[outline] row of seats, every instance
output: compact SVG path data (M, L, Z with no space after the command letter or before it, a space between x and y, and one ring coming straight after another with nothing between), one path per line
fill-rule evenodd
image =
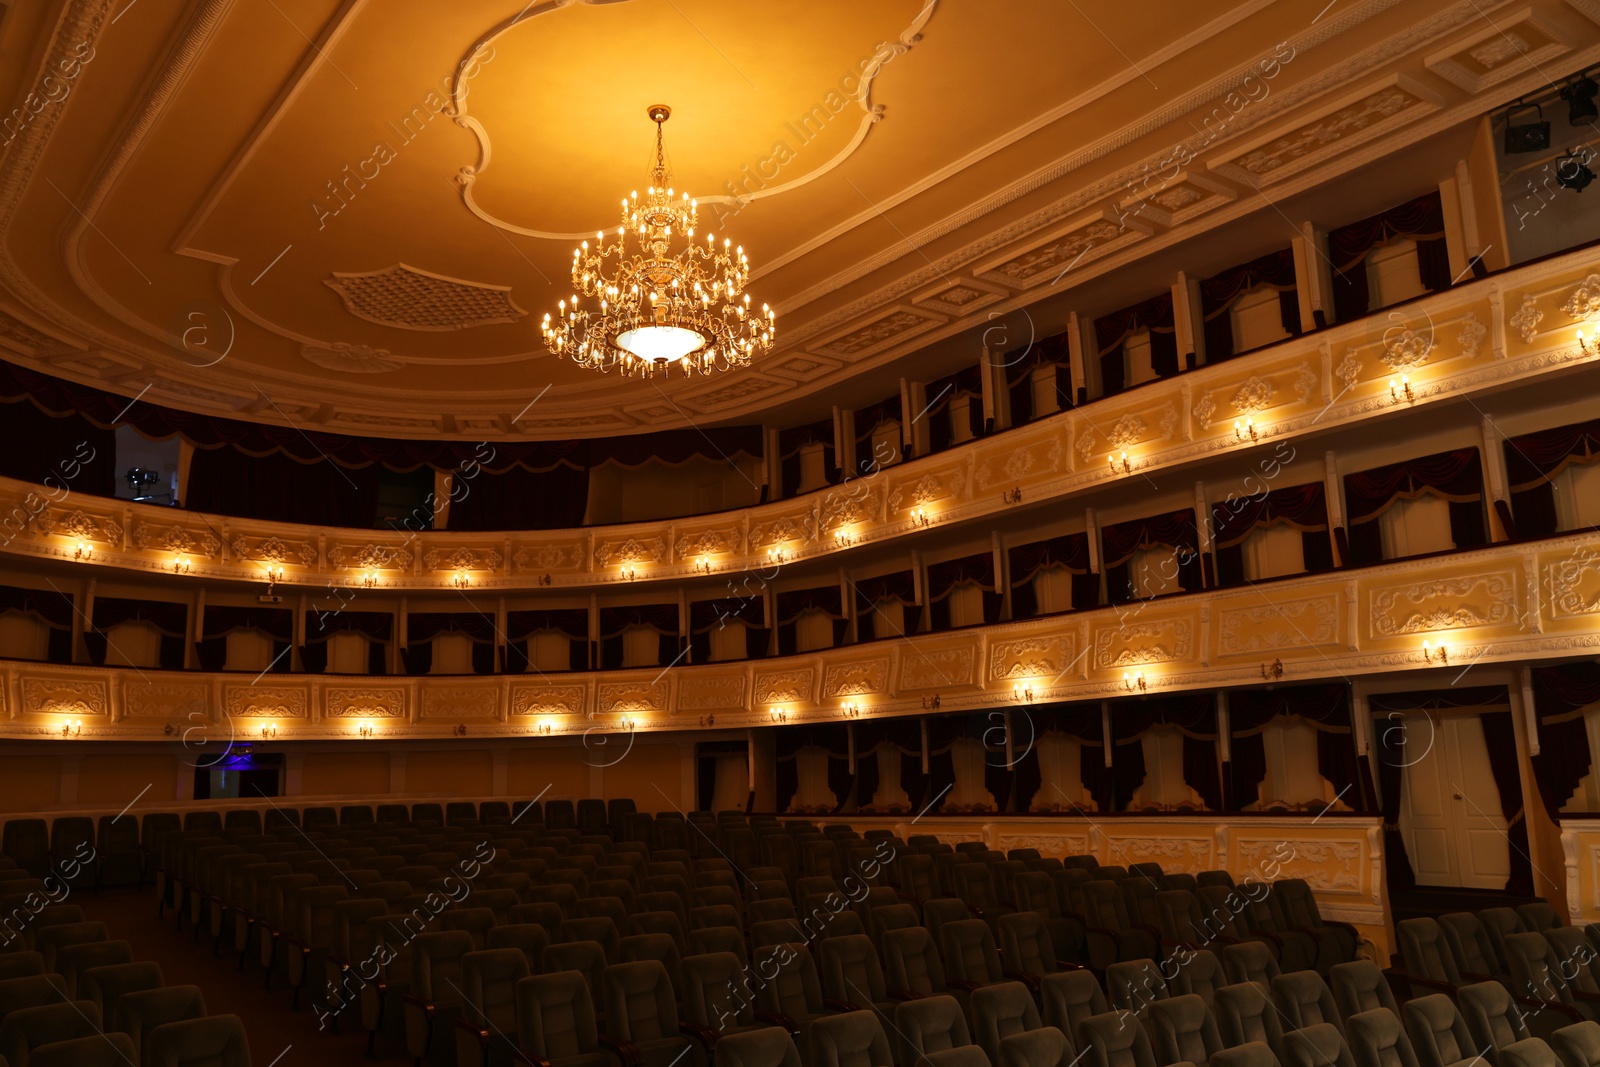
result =
M127 940L111 940L104 923L86 921L79 905L52 902L45 881L14 865L0 865L0 915L4 915L4 941L0 945L0 1064L4 1067L91 1067L148 1064L190 1064L218 1056L221 1063L246 1062L245 1030L237 1015L208 1016L201 990L194 985L166 986L159 964L136 960Z

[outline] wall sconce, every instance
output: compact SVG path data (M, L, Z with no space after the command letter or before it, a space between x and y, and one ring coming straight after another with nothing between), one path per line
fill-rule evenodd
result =
M457 572L454 576L451 583L455 589L462 590L467 590L470 586L470 576L464 572Z
M1448 664L1448 657L1447 648L1442 640L1436 647L1432 647L1430 641L1424 640L1422 647L1422 652L1424 660L1431 663Z
M64 738L69 737L76 737L81 735L82 725L81 719L77 719L63 722L61 734Z
M1389 381L1389 389L1392 401L1396 403L1401 402L1402 393L1406 402L1414 401L1414 395L1407 375L1401 375L1397 384L1396 380L1392 378Z
M1585 354L1589 353L1586 340L1582 329L1576 330L1576 338L1580 346L1580 348Z
M372 739L375 735L375 725L369 720L362 720L358 725L357 732L359 737L366 739Z
M708 575L713 572L713 566L710 560L704 556L700 556L695 559L694 564L694 571Z
M1131 473L1132 468L1128 453L1124 450L1114 457L1108 455L1108 463L1111 473L1116 474L1120 473L1125 474Z
M275 585L282 581L284 574L284 570L281 565L273 566L269 565L266 569L267 593L268 597L274 595Z
M1140 672L1136 675L1131 675L1125 671L1123 679L1124 688L1128 691L1137 691L1142 693L1147 691L1147 683L1143 672Z
M1235 419L1234 428L1236 439L1241 440L1247 435L1252 442L1258 441L1258 433L1253 423L1253 418L1247 417L1242 428L1239 421Z
M788 712L784 709L779 707L772 707L770 710L771 721L776 724L787 723L789 720Z
M924 508L919 507L912 510L910 514L910 519L913 525L920 527L927 527L931 525L932 518Z
M554 730L553 724L546 719L537 723L534 728L536 733L547 736L553 734Z
M1265 664L1261 665L1261 675L1264 680L1269 679L1282 679L1284 672L1284 667L1280 658L1276 658L1270 666Z
M260 736L265 740L275 739L278 735L278 728L276 722L269 722L262 726L260 732Z
M1003 502L1008 505L1014 505L1022 502L1023 498L1023 493L1019 486L1003 493Z
M376 571L369 570L363 573L359 579L359 583L362 587L370 589L376 587L379 583L379 577Z
M1016 683L1013 687L1014 700L1031 704L1034 699L1034 692L1030 684Z
M172 564L172 569L175 574L184 575L189 574L191 569L189 558L180 556L173 559Z
M633 717L624 715L619 721L619 724L625 732L632 733L636 731L637 722Z
M935 693L932 697L923 697L922 704L924 710L938 710L941 705L941 696Z
M843 703L842 714L847 718L861 718L861 709L859 704L853 701Z
M76 542L74 554L74 559L78 561L89 561L93 556L93 549L91 545L81 540Z
M623 580L634 582L637 578L637 568L632 564L625 564L619 570L619 577Z
M766 554L768 562L777 565L789 562L795 558L795 554L792 550L777 546L773 546L768 549Z
M538 584L541 586L550 586L553 582L553 578L549 573L545 573L538 578Z
M835 531L834 539L837 548L848 548L855 544L857 539L845 529Z
M699 726L706 727L714 726L714 714L712 715L702 716L699 721Z
M466 724L459 724L451 729L451 733L455 736L466 736L468 731Z

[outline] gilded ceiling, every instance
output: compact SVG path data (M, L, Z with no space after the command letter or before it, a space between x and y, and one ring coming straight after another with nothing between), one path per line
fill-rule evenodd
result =
M439 3L434 0L51 0L3 9L0 36L0 356L51 373L172 406L347 432L407 436L585 436L734 420L782 422L782 406L1178 239L1230 220L1477 115L1600 58L1600 4L1571 0L1492 6L1468 0L1253 0L1243 3L1072 4L1053 0L815 0L807 6L688 0ZM750 290L779 310L779 348L750 368L706 379L637 381L583 371L545 352L537 323L569 290L573 242L616 223L619 198L643 185L654 141L646 105L671 104L666 144L678 185L700 199L702 222L746 247L756 268Z

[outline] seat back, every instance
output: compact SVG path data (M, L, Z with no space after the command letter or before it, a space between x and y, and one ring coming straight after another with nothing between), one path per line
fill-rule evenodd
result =
M665 964L658 960L639 960L613 964L605 969L602 988L608 1032L621 1039L637 1043L677 1037L679 1024L675 991Z
M1299 1029L1319 1023L1328 1023L1338 1027L1342 1022L1330 991L1320 975L1314 971L1299 971L1280 975L1272 979L1270 988L1274 1001L1283 1013L1288 1027L1292 1029Z
M1441 993L1413 999L1405 1004L1403 1014L1419 1067L1447 1067L1476 1057L1478 1049L1474 1047L1465 1021L1455 1004L1447 995Z
M1399 1009L1389 983L1376 963L1370 960L1362 959L1334 965L1330 972L1329 982L1336 1006L1341 1016L1346 1018L1359 1012L1381 1007L1397 1013Z
M1551 946L1541 933L1520 932L1504 937L1504 947L1513 992L1547 1002L1569 1002L1573 1000L1571 989Z
M1042 1018L1046 1025L1056 1027L1075 1040L1080 1022L1092 1016L1107 1013L1109 1008L1105 995L1093 973L1086 969L1074 969L1045 976L1041 982L1040 991L1043 1008Z
M1078 1046L1084 1050L1083 1059L1090 1067L1155 1067L1156 1059L1144 1027L1130 1024L1124 1011L1113 1011L1083 1020L1078 1031Z
M68 1001L22 1009L9 1013L0 1022L0 1058L11 1064L26 1065L34 1048L52 1043L93 1036L100 1032L101 1018L97 1008L88 1001Z
M875 1003L887 1000L884 977L875 947L865 934L826 938L818 944L818 961L821 985L825 997L870 1009Z
M1279 965L1265 944L1256 941L1225 945L1222 950L1223 966L1230 983L1255 982L1269 988L1273 979L1280 974Z
M1000 1041L1013 1034L1037 1029L1043 1025L1031 994L1026 986L1019 982L1001 982L974 990L970 995L970 1012L973 1023L973 1038L990 1059L991 1063L998 1063L1000 1058Z
M939 995L898 1003L893 1012L893 1025L903 1044L900 1063L912 1064L918 1055L970 1044L971 1038L966 1019L959 1002L950 995Z
M1263 1043L1282 1058L1283 1020L1265 985L1255 982L1244 982L1222 987L1217 991L1214 1009L1220 1035L1227 1046L1234 1046L1251 1042Z
M753 1025L754 1020L752 1000L747 993L741 993L748 978L742 959L733 953L724 951L691 955L682 960L681 1004L685 1021L717 1030Z
M1538 1038L1532 1038L1511 1044L1499 1052L1500 1067L1559 1067L1559 1063L1553 1051L1547 1043Z
M1427 916L1402 920L1395 927L1407 973L1457 986L1461 981L1456 961L1437 921Z
M1506 938L1516 933L1524 932L1521 916L1512 907L1494 907L1480 910L1477 915L1494 949L1499 966L1494 973L1509 973L1509 960L1505 947Z
M1151 958L1111 964L1105 971L1107 998L1112 1010L1125 1010L1139 1013L1150 1003L1167 998L1172 994L1159 965Z
M945 923L941 935L941 947L947 975L954 979L981 984L999 981L1002 977L1002 968L992 933L988 924L980 919L965 919Z
M877 1015L873 1011L862 1010L826 1016L815 1021L811 1029L811 1064L815 1067L892 1067L893 1063L888 1039Z
M1210 1067L1279 1067L1279 1061L1274 1051L1262 1042L1248 1042L1241 1045L1219 1050L1210 1059Z
M1010 971L1024 974L1043 975L1057 970L1055 947L1043 916L1036 911L1021 911L1001 916L997 923L1001 951Z
M552 1063L599 1052L598 1034L589 978L579 971L563 970L524 978L515 986L518 1044L524 1050Z
M1284 1035L1282 1060L1285 1067L1354 1067L1354 1060L1345 1040L1338 1029L1332 1024L1320 1023Z
M1524 1015L1516 1006L1508 990L1500 982L1488 981L1461 987L1458 991L1458 1006L1467 1026L1474 1048L1498 1050L1529 1036Z
M141 1052L140 1064L153 1063L150 1038L156 1030L167 1024L203 1018L206 1014L204 999L200 989L194 985L158 988L127 993L118 1000L111 1028L128 1035Z
M1054 1067L1071 1062L1075 1058L1072 1043L1061 1030L1053 1026L1042 1026L1035 1029L1014 1033L1003 1038L1000 1043L1000 1057L998 1067Z
M1352 1055L1357 1067L1418 1067L1418 1061L1411 1042L1395 1013L1386 1008L1378 1008L1356 1014L1346 1021L1345 1030Z
M1556 1030L1550 1038L1550 1042L1563 1067L1600 1067L1600 1023L1585 1020Z
M886 931L883 942L886 971L886 985L891 989L923 995L931 995L948 992L944 968L928 931L921 926Z
M726 1036L718 1041L716 1048L718 1067L801 1067L801 1059L794 1041L784 1029L777 1027L765 1028Z
M1197 994L1183 994L1151 1004L1150 1009L1153 1026L1153 1047L1160 1063L1169 1064L1184 1062L1199 1064L1208 1062L1211 1055L1222 1047L1220 1035L1210 1010Z
M1210 1010L1214 1007L1215 991L1228 983L1219 957L1210 949L1200 949L1175 959L1177 964L1170 986L1175 993L1199 995Z
M515 985L530 974L527 958L516 948L503 948L469 952L462 957L463 1016L474 1025L502 1033L514 1031L517 1024Z
M463 930L447 930L419 934L412 944L410 993L439 1006L461 1006L464 957L478 948L472 935Z

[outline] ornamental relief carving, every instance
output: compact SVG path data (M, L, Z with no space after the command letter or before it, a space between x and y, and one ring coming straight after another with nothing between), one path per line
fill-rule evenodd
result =
M1430 321L1426 334L1420 333L1403 324L1392 326L1384 332L1381 360L1392 371L1399 372L1413 369L1424 364L1434 348L1432 325Z
M323 690L323 717L336 719L355 718L408 718L406 688L399 686L363 686L359 687L334 687Z
M1315 892L1360 892L1364 849L1360 842L1317 839L1298 841L1268 840L1246 840L1238 843L1240 867L1258 871L1276 870L1275 878L1303 878Z
M120 718L188 719L193 712L209 718L211 686L204 682L159 682L128 679L123 684Z
M1096 669L1109 670L1154 663L1188 660L1193 654L1194 623L1186 617L1131 625L1108 624L1097 629L1094 640L1094 655Z
M1147 427L1143 419L1133 414L1126 414L1116 421L1106 435L1109 444L1114 448L1124 448L1141 440L1147 432Z
M239 535L231 542L230 547L236 557L245 560L277 564L294 563L309 567L316 563L318 555L316 547L306 542L291 542L287 544L277 537L253 540Z
M220 553L222 544L219 538L209 532L193 533L175 525L161 526L140 522L133 526L132 541L135 547L192 556L215 557Z
M228 718L308 719L309 699L308 689L303 686L267 686L248 684L223 683L223 708Z
M602 566L640 562L659 562L665 558L667 553L667 543L660 537L645 539L629 538L619 542L607 542L597 546L595 552L596 561Z
M1059 675L1071 661L1075 643L1070 635L996 641L990 646L989 675L992 680Z
M1517 311L1508 321L1511 326L1515 327L1524 343L1531 344L1537 335L1539 325L1545 315L1538 309L1534 296L1526 295Z
M39 677L24 677L21 682L21 713L102 717L110 713L109 683L104 680L70 680L63 678Z
M1268 380L1252 375L1235 392L1232 399L1233 408L1242 415L1253 415L1269 408L1276 394L1276 387Z
M1041 856L1048 858L1090 854L1090 843L1087 835L1000 834L998 847L1003 850L1034 848L1038 850Z
M1282 603L1253 605L1237 608L1223 608L1219 613L1219 655L1233 655L1298 647L1313 647L1335 641L1338 633L1341 608L1338 594L1327 594Z
M1554 617L1573 617L1600 613L1600 553L1585 546L1563 560L1546 562L1544 569L1544 584Z
M888 500L888 507L891 512L897 512L958 494L963 478L962 471L956 470L948 474L952 484L947 488L942 476L931 474L924 475L913 483L902 483L894 488Z
M1110 865L1121 866L1144 862L1159 862L1164 871L1175 873L1193 873L1214 868L1212 839L1154 838L1112 838L1107 840Z
M1208 430L1212 424L1213 417L1216 412L1217 406L1211 395L1211 391L1207 391L1193 408L1192 412L1202 430Z
M806 540L809 536L808 526L801 516L786 516L770 522L758 524L752 528L751 541L754 546L765 546L798 540Z
M520 571L532 570L541 571L574 570L582 567L585 553L585 547L577 543L545 544L521 547L513 556L513 564Z
M823 682L823 698L833 698L886 692L889 667L889 658L885 656L879 659L863 662L827 666Z
M378 570L391 568L402 569L411 567L413 556L409 549L368 543L359 547L336 545L328 550L327 559L333 567L365 570Z
M692 535L679 538L675 546L675 555L680 560L703 556L710 556L738 552L740 544L740 532L736 527L701 531Z
M420 720L444 719L497 721L499 717L499 688L498 684L442 686L428 684L420 687Z
M512 687L510 699L511 716L518 717L545 715L581 716L585 714L587 691L583 685L525 685Z
M1562 310L1575 320L1586 321L1600 314L1600 274L1590 274L1575 288L1562 305Z
M815 672L812 667L777 671L757 671L754 686L754 703L758 705L785 703L811 702L815 688Z
M961 687L975 684L974 672L975 650L971 645L953 647L926 649L913 645L905 650L900 662L899 689L905 691Z
M1298 400L1302 404L1307 403L1316 391L1319 384L1319 377L1309 362L1303 362L1299 367L1293 382L1293 386Z
M1462 320L1461 327L1457 337L1461 355L1468 359L1475 359L1479 352L1479 348L1488 335L1488 328L1478 321L1474 313L1469 311Z
M121 524L108 516L90 516L80 509L64 513L47 506L36 518L34 524L39 531L45 534L54 534L86 541L113 543L120 542L123 531Z
M727 709L744 709L745 679L743 674L703 675L695 673L681 676L677 700L678 709L686 711L719 711Z
M646 683L625 683L603 683L599 686L598 707L602 714L659 711L670 711L670 703L666 682Z
M1374 637L1392 637L1431 631L1503 624L1517 617L1517 582L1515 573L1508 570L1489 574L1427 581L1377 592L1372 599L1371 632Z
M491 548L476 550L465 547L459 547L448 552L439 548L431 548L423 555L423 565L430 570L493 570L498 568L503 561L499 552Z

